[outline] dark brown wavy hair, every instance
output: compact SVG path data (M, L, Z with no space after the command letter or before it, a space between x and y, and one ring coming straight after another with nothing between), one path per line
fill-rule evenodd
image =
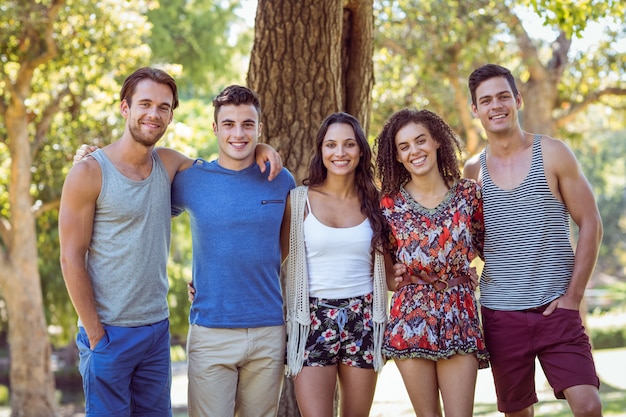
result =
M373 230L372 245L374 249L381 250L388 230L386 221L382 215L379 203L380 194L374 182L374 167L372 161L372 153L364 132L358 120L350 114L340 112L329 115L322 123L316 137L314 153L309 165L307 177L303 180L303 184L309 186L319 186L325 182L327 175L327 168L323 165L322 148L324 139L329 127L333 124L346 124L353 128L356 140L360 150L361 156L355 172L355 181L361 206L361 211L369 220Z
M437 152L438 169L444 180L449 187L457 180L461 178L461 174L458 155L461 151L460 141L447 123L436 114L428 110L403 109L395 113L386 121L382 130L375 141L377 149L376 165L381 181L383 194L392 194L398 192L401 186L410 180L411 176L402 163L397 160L397 148L395 142L395 138L399 130L410 123L420 124L426 128L432 137L439 145Z

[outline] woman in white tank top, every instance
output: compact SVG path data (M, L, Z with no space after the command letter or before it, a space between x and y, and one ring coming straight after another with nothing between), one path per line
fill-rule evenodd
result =
M335 113L325 119L317 135L315 150L304 185L292 190L283 221L281 236L284 256L289 255L283 267L286 273L285 296L288 335L287 348L288 375L293 376L298 405L303 416L332 416L335 390L339 379L341 416L368 416L373 399L378 370L382 368L381 346L386 317L386 272L383 240L388 229L379 207L379 193L374 183L372 155L363 131L356 118L344 113ZM390 276L394 267L389 265Z

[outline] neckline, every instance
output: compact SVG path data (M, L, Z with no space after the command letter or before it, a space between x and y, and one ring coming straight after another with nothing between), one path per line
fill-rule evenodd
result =
M489 172L487 164L487 147L484 151L484 157L480 159L483 159L480 164L484 163L484 176L486 177L493 187L502 192L507 193L511 193L515 192L524 186L524 185L528 180L535 167L536 161L536 153L537 151L541 152L540 142L541 138L541 134L535 134L533 137L532 149L531 154L531 163L528 171L520 183L515 186L511 188L502 188L494 181Z
M400 193L405 200L406 201L415 206L422 211L432 214L437 213L441 208L446 206L452 198L454 194L454 190L458 187L459 181L457 179L447 191L443 198L436 207L432 208L425 207L412 197L410 193L405 189L403 184L400 188Z

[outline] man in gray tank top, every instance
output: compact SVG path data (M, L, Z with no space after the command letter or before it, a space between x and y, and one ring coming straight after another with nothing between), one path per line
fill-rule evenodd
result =
M523 131L518 120L518 112L523 103L510 70L497 65L489 64L476 69L469 78L473 115L481 120L489 144L481 154L466 163L464 176L477 180L482 186L485 228L484 256L485 264L480 283L481 304L486 343L490 356L498 400L498 409L507 416L528 417L533 416L533 405L537 400L534 383L534 364L537 357L557 398L566 399L575 416L602 416L602 407L598 391L599 385L588 338L584 331L579 310L584 291L595 265L602 236L602 225L593 193L571 150L561 141ZM569 242L569 217L580 230L575 252Z
M79 318L79 331L77 336L87 415L131 416L141 412L156 416L171 416L170 372L168 308L166 298L168 287L166 268L170 239L170 185L177 168L157 153L153 147L166 131L178 103L176 83L171 76L157 69L142 68L130 75L122 86L120 111L126 121L122 137L71 169L63 186L59 218L62 269L68 291Z
M87 416L129 416L133 415L172 416L171 397L170 344L167 297L168 283L166 268L170 241L171 183L176 173L192 166L193 160L171 149L154 147L171 123L178 102L176 82L169 74L155 68L140 68L126 79L121 90L120 111L125 120L125 128L121 138L73 167L68 174L63 188L59 216L59 227L62 271L70 297L79 317L77 342L80 352L80 370L83 380ZM272 160L270 179L283 167L272 148L257 153L257 161Z

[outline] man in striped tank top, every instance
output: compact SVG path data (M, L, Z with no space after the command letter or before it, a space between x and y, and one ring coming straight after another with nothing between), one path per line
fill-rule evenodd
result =
M575 416L601 416L602 408L598 392L599 382L595 369L589 339L585 333L579 310L584 291L595 265L602 236L602 225L593 193L571 150L561 141L523 131L517 116L523 102L510 70L490 63L477 69L469 77L473 115L481 120L489 143L481 154L466 163L464 175L478 181L483 189L485 231L484 254L485 265L480 282L480 295L486 344L489 349L499 408L506 416L533 416L533 405L537 400L534 379L535 357L539 360L557 398L566 399ZM569 226L570 217L579 229L579 236L575 251L570 243Z

